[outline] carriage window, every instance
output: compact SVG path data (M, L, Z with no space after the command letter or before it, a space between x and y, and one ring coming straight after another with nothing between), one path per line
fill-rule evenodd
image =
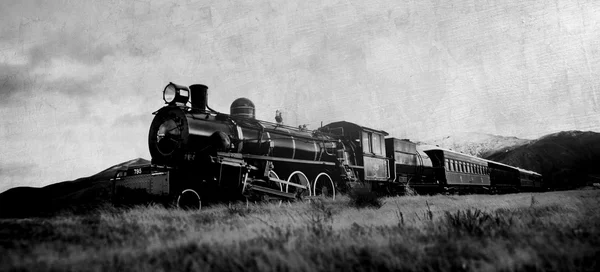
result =
M445 159L445 168L448 170L450 170L450 164L449 159Z

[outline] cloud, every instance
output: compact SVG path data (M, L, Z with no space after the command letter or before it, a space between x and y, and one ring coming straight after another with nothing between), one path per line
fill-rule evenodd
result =
M29 162L4 162L0 164L0 181L2 181L0 184L0 192L2 192L9 188L17 186L22 183L22 179L30 175L30 172L37 167L37 164Z
M147 112L142 112L140 113L128 113L120 116L115 119L112 125L112 126L116 127L117 126L125 127L142 126L149 126L149 121L151 121L153 117L152 115L151 115Z
M70 31L62 30L46 32L44 36L34 42L20 46L3 41L0 46L0 104L10 103L14 100L20 100L17 94L22 94L20 98L28 96L37 91L50 91L79 96L85 96L91 93L89 86L100 81L102 71L100 66L106 57L116 54L118 50L115 46L108 44L101 39L88 34L82 27ZM14 38L11 42L19 42Z
M36 164L35 163L25 162L9 162L7 163L0 163L0 175L3 176L7 175L14 176L21 176L23 175L29 170L36 166Z
M25 79L27 76L24 69L25 65L20 65L0 64L0 103L7 102L10 97L16 92L20 89L24 89L27 87L24 85L30 86Z
M50 66L47 70L39 67L34 69L27 65L4 65L0 64L0 106L6 106L10 104L17 105L26 105L28 100L43 93L49 93L65 95L72 97L77 97L88 98L97 94L93 90L94 86L100 83L104 77L99 70L99 68L89 67L71 63L68 63L63 66ZM85 114L85 109L88 104L87 100L82 100L75 106L83 110L82 114Z
M82 29L71 31L58 31L51 34L49 39L42 43L36 45L29 49L30 65L35 67L40 64L51 60L57 57L66 57L82 64L89 65L94 65L100 63L104 57L114 54L116 50L114 46L102 43L101 39L88 34Z

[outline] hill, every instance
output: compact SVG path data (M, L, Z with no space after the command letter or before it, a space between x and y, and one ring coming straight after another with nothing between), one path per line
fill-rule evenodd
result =
M465 133L461 133L437 139L433 139L420 142L420 144L434 145L470 155L481 157L487 156L490 152L494 152L511 150L517 147L530 143L533 140L522 139L515 137L508 137L482 133L469 132Z
M148 160L141 158L137 158L132 160L117 164L106 169L94 175L77 179L72 181L59 182L39 188L31 187L18 187L10 189L0 194L0 217L23 217L50 214L63 210L85 210L87 206L103 204L111 197L112 187L110 180L120 170L135 166L149 164Z
M565 131L547 135L540 138L521 145L511 147L507 150L499 149L487 153L484 158L523 168L532 170L540 173L544 176L544 180L553 188L563 188L583 186L587 183L600 182L600 157L600 133L588 131Z

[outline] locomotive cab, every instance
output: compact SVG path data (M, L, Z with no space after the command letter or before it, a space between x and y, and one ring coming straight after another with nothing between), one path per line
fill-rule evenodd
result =
M331 133L344 139L344 143L349 145L349 148L345 148L345 152L344 159L348 162L348 166L356 172L359 178L364 181L375 181L384 182L388 180L390 176L388 162L385 152L385 138L388 134L387 132L373 129L361 126L344 121L327 124L319 130Z

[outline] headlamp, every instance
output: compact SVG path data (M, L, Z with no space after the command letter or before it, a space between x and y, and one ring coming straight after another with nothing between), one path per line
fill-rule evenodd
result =
M189 98L189 88L185 86L180 85L170 82L165 88L163 92L163 100L168 104L176 104L180 103L185 105L188 102Z

